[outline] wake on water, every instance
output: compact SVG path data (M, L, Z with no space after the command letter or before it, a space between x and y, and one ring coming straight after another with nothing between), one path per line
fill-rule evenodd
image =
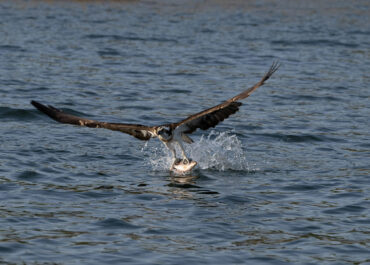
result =
M248 171L254 170L256 169L251 169L247 161L245 152L243 150L241 141L238 139L236 135L231 132L218 132L212 131L206 136L202 135L199 141L196 141L190 145L186 144L185 146L185 150L189 158L198 162L197 167L201 169L211 169L221 171L231 170ZM149 162L153 169L157 171L167 170L171 165L172 157L168 149L162 144L159 146L153 146L146 144L141 151L147 153ZM181 154L180 150L176 150L176 154Z

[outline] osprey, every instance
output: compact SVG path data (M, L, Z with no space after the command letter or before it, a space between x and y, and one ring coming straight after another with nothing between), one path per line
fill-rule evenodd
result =
M175 147L176 143L180 148L184 163L189 163L189 159L184 152L183 142L191 144L193 141L188 135L199 129L204 130L214 127L220 122L237 112L242 104L239 100L246 98L259 87L263 85L280 66L277 62L274 62L267 73L262 77L260 81L253 86L239 94L225 101L218 105L192 115L178 122L165 124L157 126L148 126L137 124L115 123L97 121L79 117L66 113L50 105L46 106L36 101L31 100L31 104L39 110L58 122L94 128L104 128L129 134L141 140L148 140L152 138L157 138L166 145L166 146L172 153L173 157L172 170L177 160Z

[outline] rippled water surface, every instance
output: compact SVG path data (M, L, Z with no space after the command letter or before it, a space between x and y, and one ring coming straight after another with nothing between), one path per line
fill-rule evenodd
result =
M12 264L259 264L369 264L370 110L370 7L368 1L224 1L0 1L0 263ZM283 64L270 80L245 101L239 112L212 130L193 133L195 144L187 146L187 152L200 163L190 176L172 176L167 170L170 157L168 151L155 139L147 143L117 132L59 124L34 109L29 103L32 98L74 114L99 120L153 125L177 121L236 94L257 82L276 59Z

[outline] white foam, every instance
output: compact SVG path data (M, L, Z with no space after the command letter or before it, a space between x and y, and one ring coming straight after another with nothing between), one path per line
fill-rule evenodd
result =
M246 154L242 147L242 143L234 133L230 132L218 132L212 131L206 136L202 135L200 139L189 145L185 143L185 148L186 152L190 158L198 162L198 167L201 169L211 169L221 171L231 170L250 171L251 169L247 161ZM152 166L153 170L166 170L170 167L172 160L170 152L163 144L154 146L151 144L146 144L142 150L144 153L148 154L149 160L149 164ZM182 153L178 150L176 150L178 154Z

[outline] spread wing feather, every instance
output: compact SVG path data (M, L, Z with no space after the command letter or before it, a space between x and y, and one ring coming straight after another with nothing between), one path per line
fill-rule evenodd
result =
M173 129L179 129L183 133L191 133L198 129L206 130L217 125L220 122L227 118L231 115L238 111L242 103L237 101L247 97L259 87L263 85L280 66L278 63L274 62L267 73L262 77L260 81L253 86L239 94L227 100L220 104L200 112L192 115L185 119L177 123L168 124L165 126L169 126ZM113 123L96 121L83 118L68 114L50 105L46 106L36 101L31 101L31 104L39 110L58 122L94 128L104 128L129 134L141 140L148 140L152 137L156 137L156 127L152 127L136 124Z
M263 85L265 81L269 79L274 72L278 69L280 65L275 61L271 66L268 72L262 77L260 81L253 86L239 94L231 98L220 104L195 114L188 117L180 122L171 124L172 128L178 128L184 133L192 133L197 129L206 130L210 128L210 127L214 127L220 122L227 118L231 115L238 111L242 103L237 101L247 97L259 87Z
M69 124L84 126L92 128L102 128L109 129L114 131L118 131L129 134L141 140L148 140L154 136L154 127L150 127L138 124L131 124L115 123L103 122L92 120L87 119L68 114L52 106L46 106L36 101L31 101L31 104L39 110L47 115L51 118L59 122Z

